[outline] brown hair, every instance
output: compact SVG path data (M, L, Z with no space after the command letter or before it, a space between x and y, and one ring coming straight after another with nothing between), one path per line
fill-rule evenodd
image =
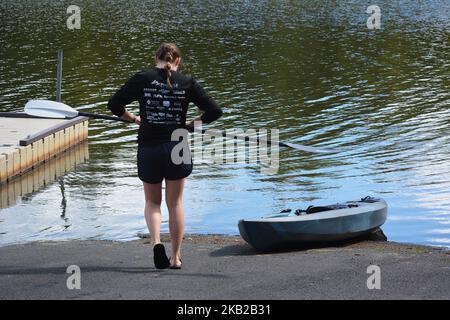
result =
M161 61L165 61L166 62L165 69L167 72L167 83L166 81L167 86L171 88L172 90L172 85L170 80L171 76L171 71L172 63L174 63L177 58L181 58L181 54L180 50L175 43L163 43L156 52L155 54L155 58Z

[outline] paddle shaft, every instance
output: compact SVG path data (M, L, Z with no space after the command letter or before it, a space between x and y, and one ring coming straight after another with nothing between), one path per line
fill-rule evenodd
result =
M232 139L236 138L241 140L255 142L258 144L263 144L267 146L270 146L274 144L278 144L278 146L283 147L314 153L319 153L324 154L329 153L333 153L338 152L335 150L325 149L302 145L294 143L278 141L276 143L273 141L253 136L235 134L231 132L227 135L226 131L222 131L208 130L202 129L204 130L194 130L197 132L214 136L221 136L225 138Z
M203 130L196 130L196 132L216 136L221 136L225 138L229 138L233 139L235 138L246 141L250 141L255 142L258 144L264 143L265 145L270 146L275 142L270 141L272 140L261 139L258 137L244 136L236 134L231 134L227 136L226 132L222 130L218 131L202 129ZM278 142L279 147L285 147L309 152L322 153L327 153L327 151L321 151L312 147L305 146L284 142ZM90 113L78 112L78 116L84 116L97 119L101 119L118 121L128 123L133 123L132 121L126 120L119 117L109 116Z
M215 136L221 136L225 138L236 138L241 140L257 142L255 143L259 143L257 144L264 143L269 146L273 144L272 140L261 139L258 137L244 135L244 136L236 134L231 134L228 136L226 135L226 131L220 130L222 131L216 131L212 130L202 129L201 132L203 134L207 134ZM282 147L292 147L282 142L278 142L278 145ZM200 132L199 129L197 132L201 133Z
M91 113L79 112L79 116L84 116L97 119L111 120L124 122L129 123L133 123L119 117L110 116L95 114ZM228 137L232 138L236 138L241 140L250 141L254 141L258 143L266 143L267 145L271 145L273 141L262 139L258 137L254 137L235 135L234 134ZM215 136L221 136L225 138L227 138L226 132L224 131L215 131L203 129L201 131L202 134L211 134ZM278 142L279 146L284 147L291 147L282 142Z
M119 117L110 116L104 115L95 114L91 113L79 112L78 113L79 116L83 116L91 118L99 119L110 120L119 121L129 123L133 123L133 122L123 119Z

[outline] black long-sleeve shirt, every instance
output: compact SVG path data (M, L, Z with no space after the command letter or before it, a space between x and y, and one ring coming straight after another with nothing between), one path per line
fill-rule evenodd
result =
M128 80L115 94L109 101L108 106L112 113L120 117L125 113L125 106L133 101L138 100L140 105L141 124L139 129L138 140L139 144L150 143L152 144L171 141L171 136L173 131L179 128L185 128L187 110L190 102L193 102L200 110L204 111L201 117L202 123L209 123L218 119L222 114L222 110L217 104L195 80L190 76L185 75L178 72L172 72L171 80L172 88L170 88L166 85L167 71L159 68L155 68L150 70L137 73Z

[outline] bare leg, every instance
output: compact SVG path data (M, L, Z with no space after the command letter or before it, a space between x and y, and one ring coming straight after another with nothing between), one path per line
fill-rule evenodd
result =
M171 239L172 247L171 266L181 266L181 246L184 234L184 211L182 205L182 197L185 179L171 181L166 179L166 202L169 212L169 227Z
M144 183L145 202L145 217L148 228L151 236L151 240L154 245L161 243L160 237L161 217L162 183L154 184Z

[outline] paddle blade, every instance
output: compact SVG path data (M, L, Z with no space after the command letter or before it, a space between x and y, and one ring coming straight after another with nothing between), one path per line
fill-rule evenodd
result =
M40 117L61 119L68 118L72 118L78 116L78 111L65 104L58 102L47 100L30 100L25 106L24 112L30 115Z

